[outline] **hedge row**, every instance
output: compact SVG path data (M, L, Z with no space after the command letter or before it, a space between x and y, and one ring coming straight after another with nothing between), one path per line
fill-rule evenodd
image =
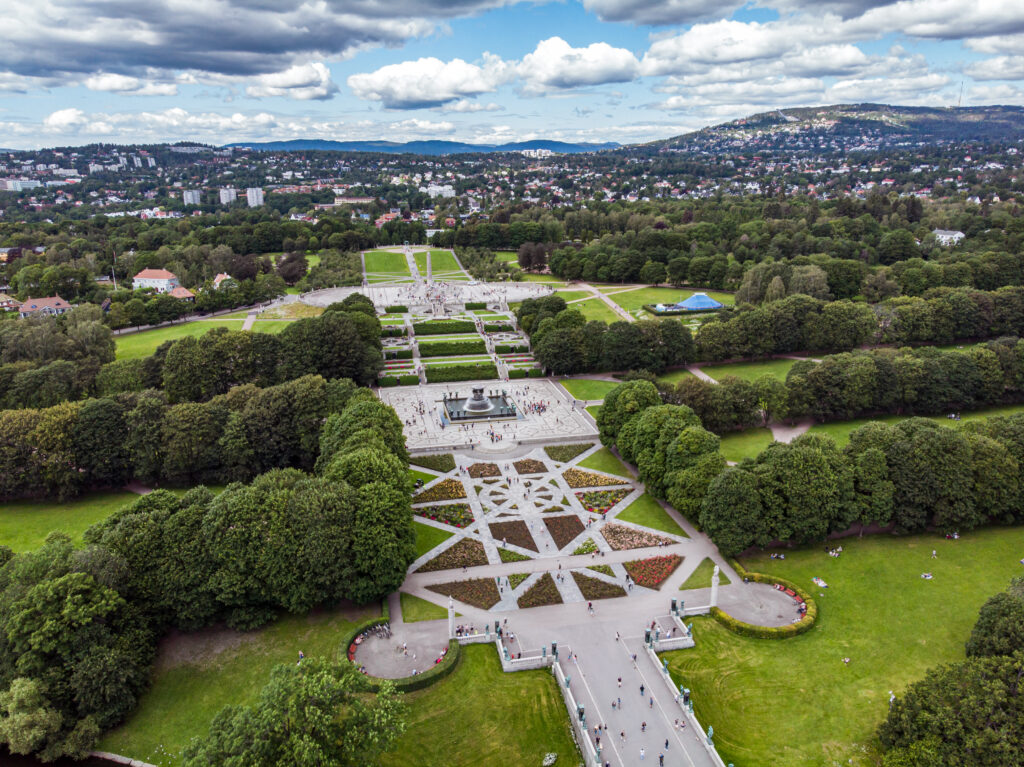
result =
M420 382L420 378L418 374L406 374L398 376L398 380L400 385L416 385Z
M473 340L441 341L419 344L420 357L454 356L468 354L481 354L486 353L486 345L482 338Z
M496 344L495 347L496 354L517 353L529 353L529 346L526 344Z
M380 377L377 382L379 387L384 388L397 386L399 383L398 378L394 377Z
M410 349L400 349L394 350L384 349L384 359L413 359L413 351Z
M385 326L387 325L381 327L381 337L403 337L407 335L405 326Z
M445 454L435 454L410 457L410 464L421 467L444 473L448 472L454 469L456 465L454 457L450 452Z
M487 307L486 302L468 302L464 305L466 310L485 310Z
M541 368L521 369L523 368L516 369L510 368L508 371L508 375L509 379L519 379L528 377L533 378L538 378L543 376L544 372Z
M437 383L484 379L493 379L498 377L496 368L493 363L484 364L453 366L427 366L426 371L427 383Z
M398 376L387 376L379 378L377 382L379 387L385 388L403 385L417 385L420 380L419 376L415 374L407 374Z
M452 320L436 321L417 322L413 324L413 330L416 336L429 335L439 335L457 333L464 333L475 332L476 328L475 324L471 321L467 320Z
M484 324L484 331L489 333L494 332L510 332L514 331L514 327L508 323L491 323L489 324Z
M767 627L750 624L738 620L716 607L712 608L711 613L712 617L725 628L742 636L771 639L784 639L804 633L812 628L816 622L817 612L816 603L810 595L799 586L789 581L774 576L746 571L736 560L729 561L740 577L764 584L778 584L793 590L803 599L807 606L806 612L800 621L780 627Z
M409 310L407 306L403 305L391 305L385 307L385 313L408 313Z

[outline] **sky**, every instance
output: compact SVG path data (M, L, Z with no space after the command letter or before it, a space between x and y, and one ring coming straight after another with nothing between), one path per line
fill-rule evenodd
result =
M495 143L543 138L577 142L635 143L669 137L746 115L794 106L866 102L932 106L1024 104L1024 0L570 0L113 0L0 0L0 148L191 140L215 144L300 138L401 141L435 139Z

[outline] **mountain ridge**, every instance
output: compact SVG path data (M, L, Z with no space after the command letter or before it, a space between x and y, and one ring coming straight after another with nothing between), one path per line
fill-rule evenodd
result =
M591 152L621 148L616 142L596 143L575 143L550 140L536 140L493 145L472 144L464 142L439 140L428 140L405 142L373 141L338 141L314 139L295 139L286 141L248 142L236 142L224 145L225 148L250 148L257 151L329 151L374 152L390 154L414 154L439 156L452 154L491 153L546 149L557 153L568 154Z

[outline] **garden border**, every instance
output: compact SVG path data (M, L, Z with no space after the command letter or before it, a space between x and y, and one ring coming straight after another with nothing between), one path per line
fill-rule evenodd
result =
M780 584L793 590L802 598L807 606L806 614L798 622L779 627L768 627L745 623L734 618L717 606L711 607L710 614L723 627L741 636L769 639L784 639L802 634L813 628L816 622L818 611L815 600L803 589L794 583L785 579L765 574L748 571L736 560L730 558L729 562L741 579L748 579L754 582L768 584Z

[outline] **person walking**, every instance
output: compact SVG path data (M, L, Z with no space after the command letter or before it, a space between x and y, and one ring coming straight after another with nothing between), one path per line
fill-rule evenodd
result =
M649 708L653 709L653 696L651 696L649 700Z
M641 725L641 731L644 732L646 731L646 723L644 720Z
M641 684L639 688L640 695L643 696L645 691L645 685Z
M640 760L644 760L645 758L645 750L642 746L640 749Z
M618 687L621 688L622 686L622 678L620 677L619 676L617 680L618 684Z
M621 698L617 698L617 701L618 707L621 711Z
M662 753L663 754L659 754L659 767L664 767L664 754Z

